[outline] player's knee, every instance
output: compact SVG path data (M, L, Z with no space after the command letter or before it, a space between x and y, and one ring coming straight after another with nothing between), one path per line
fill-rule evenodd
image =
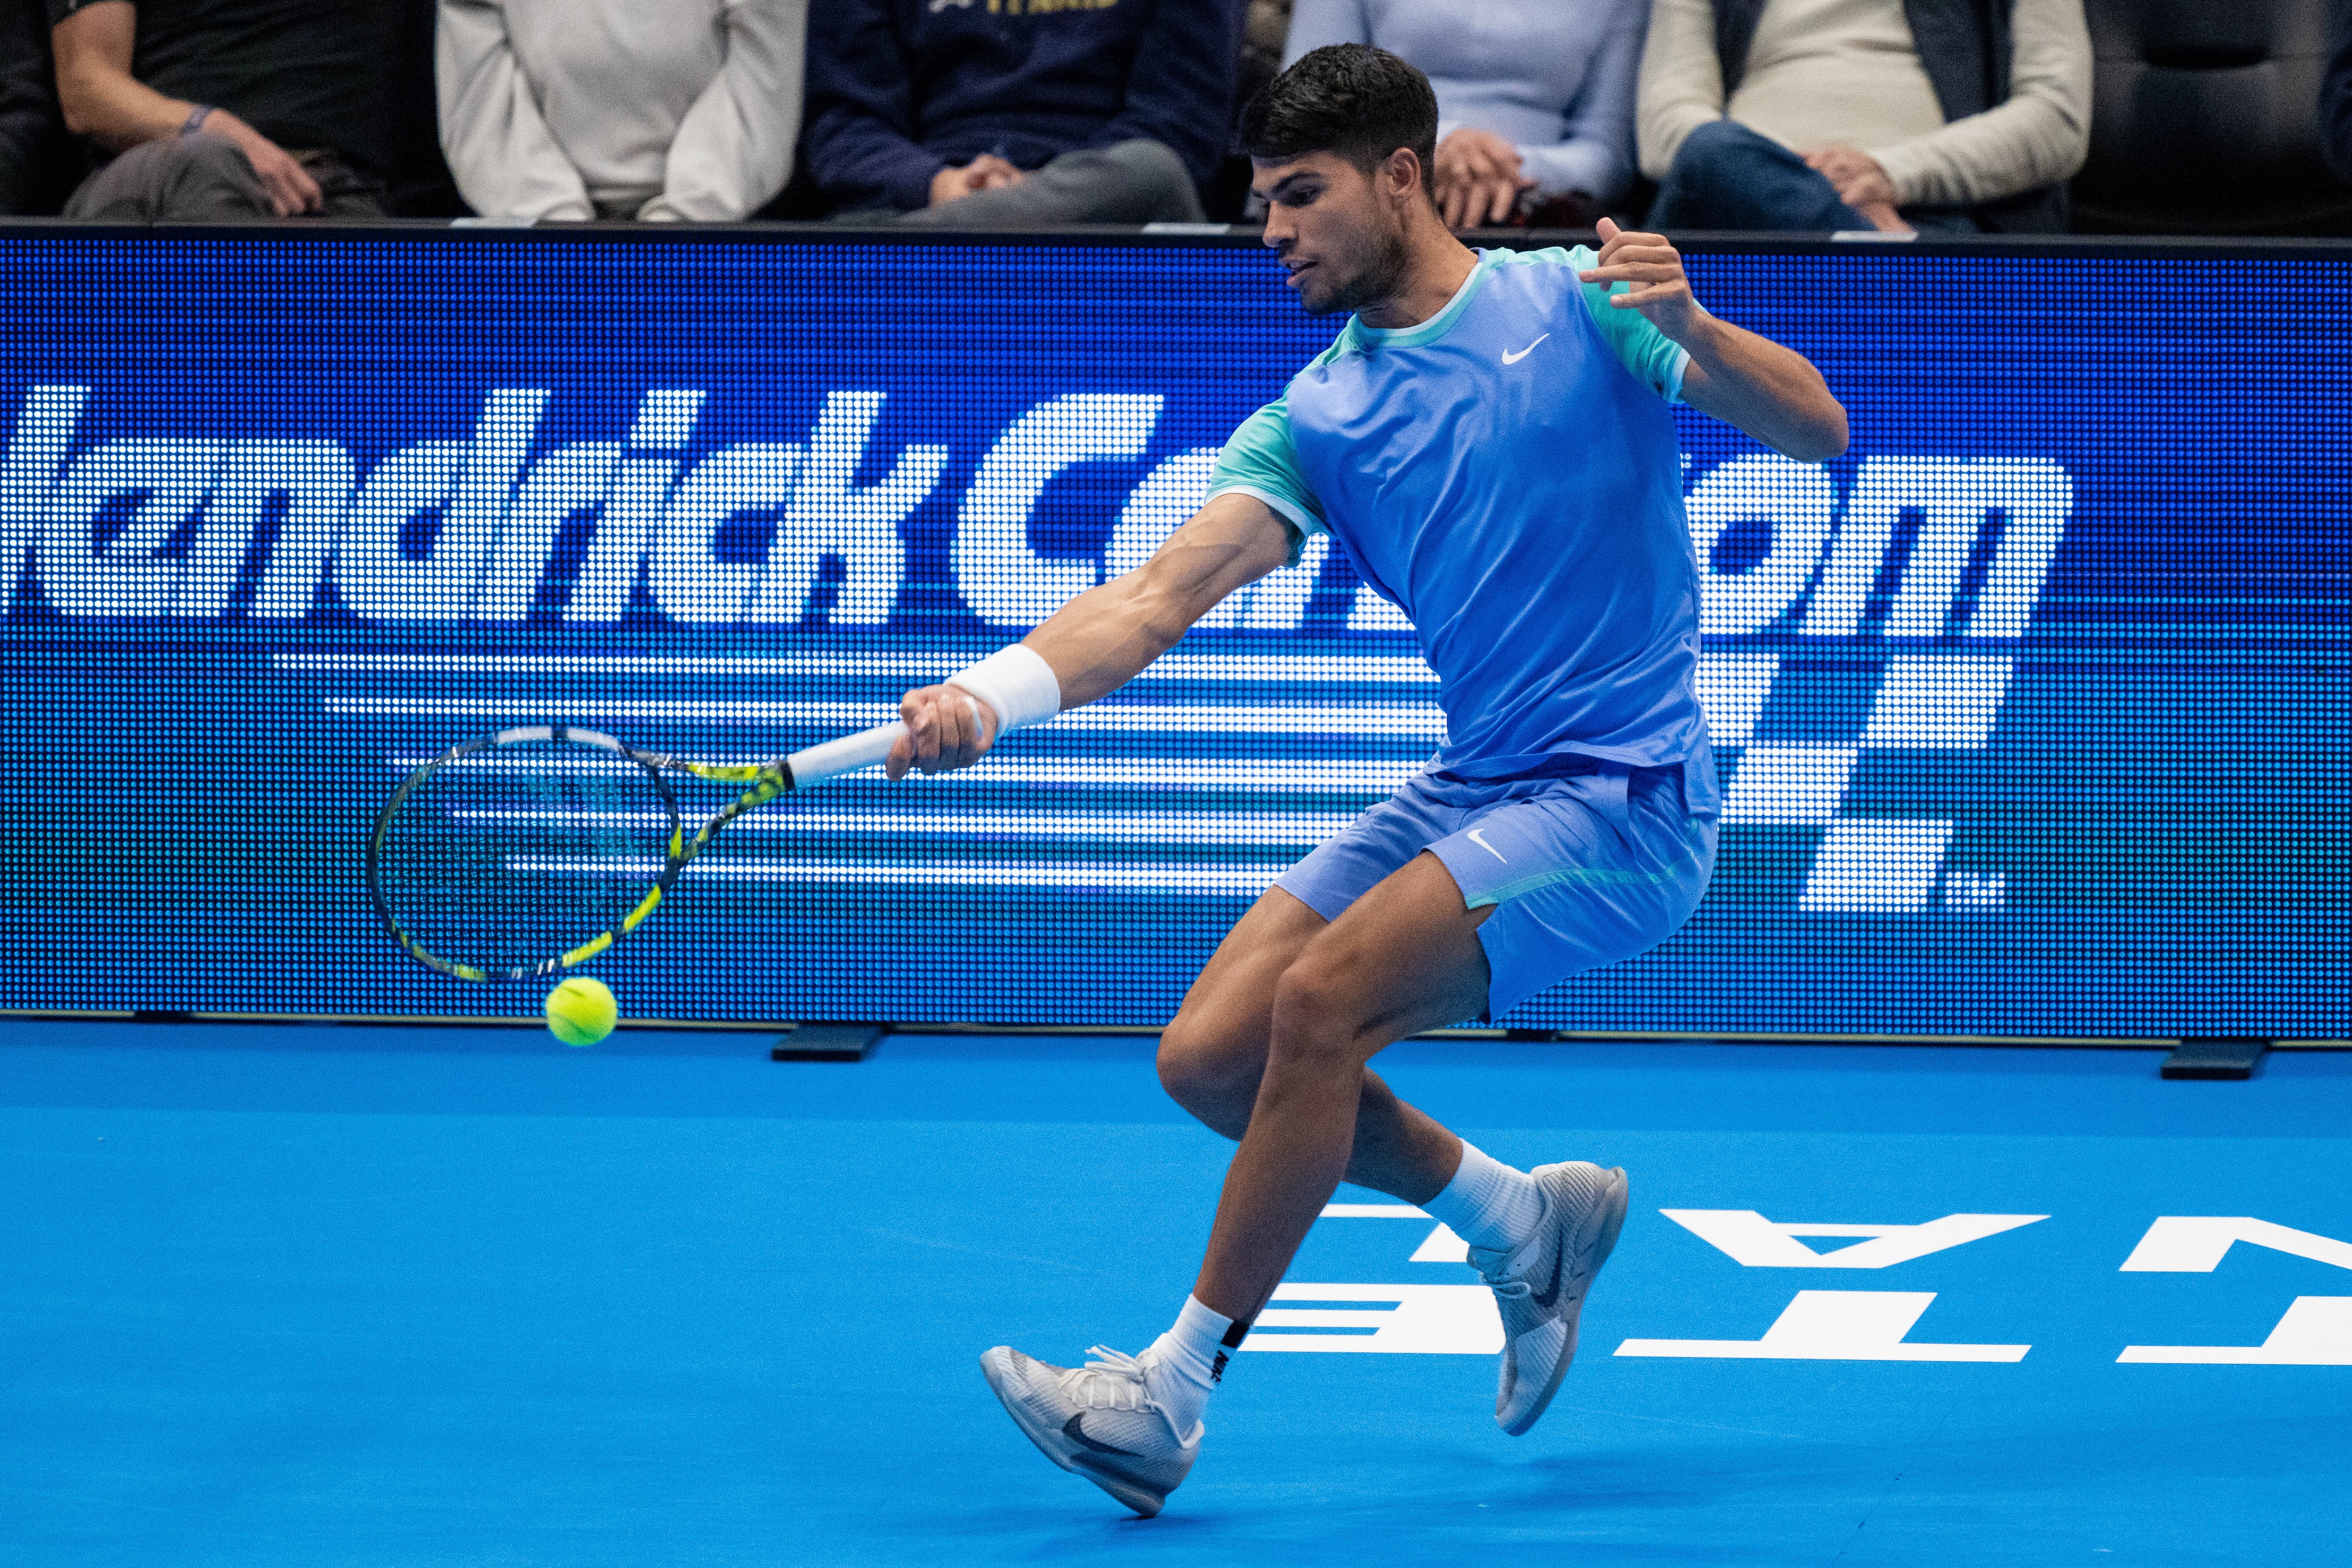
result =
M1269 1063L1301 1066L1351 1057L1357 1030L1354 1026L1355 989L1349 982L1343 963L1310 948L1286 969L1276 989L1274 1021L1268 1053Z
M1200 1115L1210 1115L1238 1100L1244 1108L1255 1096L1263 1059L1255 1040L1244 1039L1229 1027L1181 1012L1161 1034L1156 1064L1163 1089L1180 1104Z
M1181 1104L1191 1105L1212 1082L1213 1061L1201 1030L1181 1014L1164 1029L1157 1048L1156 1067L1163 1090Z

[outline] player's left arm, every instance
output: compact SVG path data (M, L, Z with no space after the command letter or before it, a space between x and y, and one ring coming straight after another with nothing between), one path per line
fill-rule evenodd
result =
M1624 231L1604 217L1599 227L1604 242L1595 267L1580 274L1580 281L1610 287L1622 283L1633 286L1608 298L1608 309L1638 311L1689 355L1680 395L1688 405L1733 425L1785 455L1805 462L1824 462L1843 453L1848 442L1847 416L1819 371L1803 355L1710 315L1694 298L1678 253L1662 235Z

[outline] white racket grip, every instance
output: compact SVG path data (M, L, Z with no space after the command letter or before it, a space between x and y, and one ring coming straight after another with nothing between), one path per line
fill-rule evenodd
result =
M894 721L793 753L785 760L796 788L883 762L898 740L908 733L904 722Z

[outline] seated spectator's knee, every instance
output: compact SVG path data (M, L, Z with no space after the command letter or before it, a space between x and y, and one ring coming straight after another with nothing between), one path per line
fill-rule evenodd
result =
M1150 139L1137 139L1114 145L1106 152L1116 162L1125 192L1121 205L1131 214L1131 222L1198 221L1202 216L1199 195L1190 171L1179 155L1165 144Z
M1719 186L1733 165L1748 153L1756 134L1728 120L1719 120L1701 125L1688 133L1677 150L1668 175L1669 182L1684 189L1710 190Z
M253 164L241 146L227 137L205 131L196 134L165 138L146 145L162 146L173 150L182 166L213 174L241 174L248 178L254 178Z
M202 134L157 138L129 149L85 180L67 205L64 215L86 221L139 223L231 220L274 215L265 188L241 147L223 136Z
M144 177L160 183L196 181L257 183L257 177L244 150L226 137L207 132L163 137L140 144L123 152L117 162L128 165L134 159Z
M1150 139L1135 139L1116 145L1109 150L1137 188L1156 194L1166 194L1180 189L1192 189L1191 174L1180 157L1164 143Z

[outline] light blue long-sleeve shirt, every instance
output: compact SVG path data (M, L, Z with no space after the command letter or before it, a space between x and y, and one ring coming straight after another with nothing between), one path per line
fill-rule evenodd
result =
M1350 42L1376 45L1408 60L1430 77L1439 100L1441 139L1464 125L1496 133L1518 148L1524 174L1537 181L1539 198L1580 190L1603 202L1621 194L1633 174L1635 84L1649 10L1648 0L1296 0L1284 59L1285 67L1317 47Z

